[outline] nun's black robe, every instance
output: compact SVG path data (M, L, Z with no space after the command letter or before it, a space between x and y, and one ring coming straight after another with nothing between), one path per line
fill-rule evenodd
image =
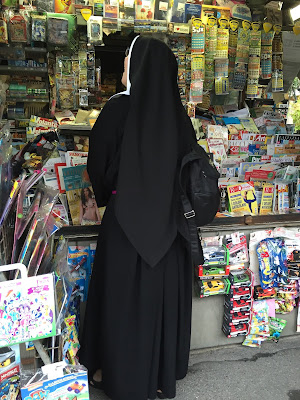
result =
M88 163L88 171L99 207L107 205L100 231L88 298L80 356L81 363L86 366L91 373L100 368L103 372L103 381L105 393L114 400L142 400L156 398L157 389L161 389L166 397L173 398L176 394L176 379L182 379L187 373L190 343L191 309L191 262L189 252L183 237L178 233L166 254L154 267L150 267L141 257L128 239L117 220L115 211L116 195L111 193L116 189L123 131L129 108L130 96L122 96L110 100L104 108L91 133ZM147 242L147 225L142 234Z

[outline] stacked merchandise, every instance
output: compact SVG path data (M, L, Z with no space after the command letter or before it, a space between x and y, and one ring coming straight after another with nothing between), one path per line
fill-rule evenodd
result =
M223 236L214 236L212 237L208 237L202 238L202 243L204 260L204 264L197 267L196 271L196 282L195 289L200 298L220 294L227 294L230 288L230 283L228 279L229 271L228 261L229 257L229 250L223 243Z
M242 269L240 270L233 270L230 272L229 279L231 284L229 293L225 296L224 311L224 315L222 329L224 333L227 337L235 337L239 335L244 335L247 333L250 319L250 312L252 304L253 296L252 277L250 269Z
M225 241L229 254L229 263L230 269L229 280L231 285L228 293L225 297L223 325L222 329L226 336L233 337L244 334L247 332L253 295L253 280L251 271L245 267L249 260L247 242L245 234L241 232L236 232L225 236Z
M285 124L283 116L277 112L269 112L265 111L262 117L254 120L248 116L242 117L212 116L216 126L211 121L208 125L203 117L200 121L205 122L205 137L198 141L200 145L213 154L214 163L221 174L219 184L222 199L220 211L228 215L283 213L298 209L298 167L293 165L299 160L300 140L299 135L292 133L287 135L287 129L291 128Z

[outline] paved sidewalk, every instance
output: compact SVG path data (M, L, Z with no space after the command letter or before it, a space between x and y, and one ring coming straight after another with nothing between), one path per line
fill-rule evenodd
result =
M191 353L189 373L185 379L177 383L177 393L176 400L255 400L259 399L266 400L300 400L300 335L280 339L279 343L265 342L260 349L245 347L241 345L230 345L225 347L203 350ZM109 400L103 392L91 389L91 400Z

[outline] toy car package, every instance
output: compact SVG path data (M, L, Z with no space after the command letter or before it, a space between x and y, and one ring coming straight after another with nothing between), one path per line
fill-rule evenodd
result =
M229 264L232 265L238 265L243 264L249 261L248 254L248 250L246 236L242 233L236 232L229 235L226 235L225 242L226 240L226 246L229 252Z
M202 265L227 265L228 263L228 252L226 247L224 246L207 246L203 248L204 264Z
M248 324L246 323L242 323L234 325L228 325L223 323L222 328L222 330L227 337L234 337L242 335L246 335L248 330Z
M252 303L252 299L243 300L245 299L243 299L230 301L232 300L228 299L225 298L225 304L224 302L225 312L229 313L240 312L250 311L251 309Z
M205 237L200 240L202 244L204 261L203 266L216 265L228 265L228 256L229 254L227 248L223 244L223 236L213 236L211 237Z
M252 296L252 287L242 286L235 287L237 286L231 286L229 291L227 297L232 300L237 299L250 299Z
M244 312L236 312L232 313L228 312L225 312L223 318L224 323L225 323L230 326L233 325L235 325L241 323L249 323L250 319L250 311L246 311Z
M272 298L276 297L276 295L277 293L275 288L271 288L263 289L263 288L259 286L255 286L254 289L254 294L253 296L255 300L271 299Z
M232 285L236 287L241 286L251 286L252 282L252 278L251 271L247 269L248 270L231 271L229 277L231 284Z
M196 269L198 269L198 273L197 275L203 279L208 279L224 277L229 275L229 266L225 265L207 266L201 266L201 265Z
M200 290L200 298L219 294L225 294L228 292L230 285L228 279L224 278L222 279L201 280L200 279L197 283Z

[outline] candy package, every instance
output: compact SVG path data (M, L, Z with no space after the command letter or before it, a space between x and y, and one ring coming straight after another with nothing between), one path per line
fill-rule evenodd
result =
M270 335L270 339L273 340L277 342L279 338L281 333L286 325L287 321L282 319L271 317L269 317L269 325Z

